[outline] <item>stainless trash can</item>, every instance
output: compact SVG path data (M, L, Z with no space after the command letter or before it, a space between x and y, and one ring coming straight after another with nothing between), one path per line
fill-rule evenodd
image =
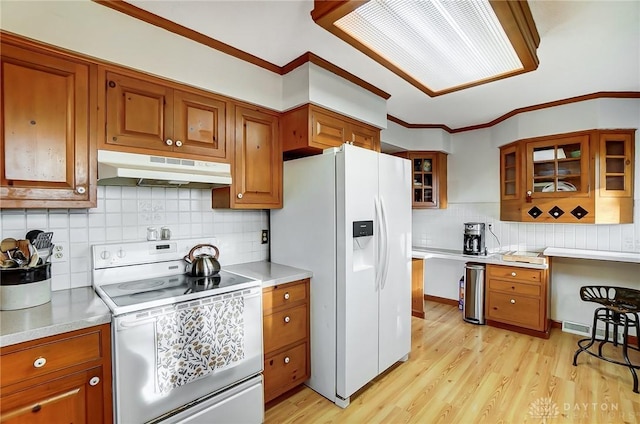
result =
M485 324L484 310L485 288L485 264L467 263L465 266L463 305L463 320L475 324Z

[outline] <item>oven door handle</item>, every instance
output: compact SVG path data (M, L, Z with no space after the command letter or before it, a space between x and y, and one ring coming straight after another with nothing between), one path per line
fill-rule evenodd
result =
M124 320L117 322L117 330L124 330L142 325L150 323L154 323L157 319L157 317L153 317L153 318L142 319Z

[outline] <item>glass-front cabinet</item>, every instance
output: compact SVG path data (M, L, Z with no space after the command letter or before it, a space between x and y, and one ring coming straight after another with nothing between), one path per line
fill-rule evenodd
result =
M621 197L632 196L633 154L632 136L627 133L601 133L599 139L599 167L600 169L599 178L601 182L600 187L600 195L607 197Z
M503 221L562 223L616 224L633 222L633 193L635 129L595 129L583 131L519 140L500 148L500 191L501 195L500 216Z
M396 155L410 160L412 165L412 207L416 209L427 208L447 208L447 157L446 153L433 151L411 151L398 153Z
M512 144L501 148L501 199L517 199L520 194L520 165L521 159L519 153L520 150L518 144Z
M526 196L533 198L577 196L588 195L590 187L589 182L589 134L529 142L527 145Z

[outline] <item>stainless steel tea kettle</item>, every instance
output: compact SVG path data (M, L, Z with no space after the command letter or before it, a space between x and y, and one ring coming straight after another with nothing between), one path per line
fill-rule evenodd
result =
M183 258L187 263L186 273L193 277L209 277L217 274L221 268L220 264L217 259L219 256L219 251L217 247L210 244L198 244L192 248L188 254ZM194 256L194 252L204 247L212 248L215 252L215 256L205 253L199 254Z

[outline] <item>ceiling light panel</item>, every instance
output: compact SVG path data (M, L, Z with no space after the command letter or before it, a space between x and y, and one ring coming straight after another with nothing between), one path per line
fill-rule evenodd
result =
M489 2L485 0L461 1L418 0L371 0L336 21L335 26L405 72L411 77L435 92L447 90L523 69L522 64Z

